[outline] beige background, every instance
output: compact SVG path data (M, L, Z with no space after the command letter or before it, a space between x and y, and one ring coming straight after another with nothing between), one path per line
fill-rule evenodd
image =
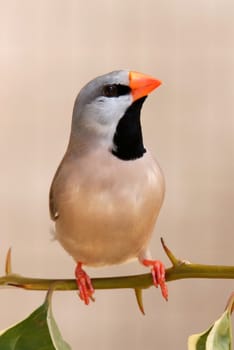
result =
M3 275L4 257L8 247L12 245L14 271L28 276L69 278L73 276L74 262L57 243L51 241L47 199L50 182L67 144L73 103L77 93L84 83L96 76L115 69L128 68L150 74L164 81L164 85L148 98L143 110L143 123L145 142L157 157L164 171L167 184L167 194L151 246L153 255L169 263L160 245L159 237L163 236L172 250L182 258L201 263L233 264L234 148L234 8L232 0L143 0L58 1L0 0L0 172L0 262ZM144 293L146 316L139 314L132 291L97 291L96 303L88 307L82 305L74 292L58 293L54 296L54 311L64 336L73 348L86 350L96 346L100 349L146 349L186 349L187 335L204 330L222 312L228 296L233 289L233 281L187 280L169 283L169 303L164 302L158 291L152 288ZM0 330L24 317L42 302L45 293L12 290L0 292ZM145 271L137 262L123 266L89 271L92 276L138 273Z

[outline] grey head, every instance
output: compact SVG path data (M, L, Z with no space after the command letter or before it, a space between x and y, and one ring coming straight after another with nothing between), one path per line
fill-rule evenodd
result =
M81 90L76 99L73 111L71 137L86 138L87 141L97 141L105 144L109 147L112 143L113 137L118 123L133 100L129 86L129 72L125 70L119 70L97 77L85 85Z
M103 147L121 160L132 160L143 156L146 151L143 144L140 116L141 108L144 102L148 92L152 91L155 87L156 81L152 78L139 73L125 70L118 70L98 77L91 81L82 88L76 99L73 111L72 124L70 140L68 147L73 148L85 147L90 149L99 146Z

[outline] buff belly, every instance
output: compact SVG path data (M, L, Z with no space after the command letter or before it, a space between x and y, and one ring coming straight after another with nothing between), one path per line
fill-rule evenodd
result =
M155 211L151 213L148 212L146 217L142 218L142 212L129 213L126 209L126 207L117 211L114 216L103 207L101 211L99 207L95 212L89 211L86 213L80 211L77 215L73 216L69 213L69 217L57 221L56 226L57 238L63 246L76 261L80 261L86 265L97 266L121 263L130 259L136 258L148 243L156 218ZM64 225L70 228L68 233L65 230ZM69 220L69 225L65 222Z
M83 174L78 180L77 173L64 176L68 185L62 187L66 189L60 194L58 210L59 216L55 223L56 227L56 237L65 249L75 260L90 266L98 266L116 264L138 257L146 250L163 200L164 190L163 177L156 163L148 156L139 162L124 164L123 170L119 170L122 176L116 176L115 166L104 169L99 173L93 176L91 189L89 178ZM81 170L88 167L80 167ZM74 177L68 180L68 176Z

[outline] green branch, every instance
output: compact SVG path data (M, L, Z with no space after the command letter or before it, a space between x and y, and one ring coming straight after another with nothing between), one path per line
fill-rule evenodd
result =
M161 240L162 244L165 251L172 264L170 268L166 269L166 281L171 281L190 278L223 279L234 279L234 266L210 265L195 264L177 259L168 248L162 239ZM23 277L23 276L13 273L11 267L11 251L9 250L6 260L6 274L0 278L0 286L9 286L21 288L28 290L48 290L52 288L60 291L77 290L77 285L75 279L47 279ZM93 278L92 283L95 289L114 289L127 288L135 290L138 304L143 313L142 295L141 290L151 287L153 285L152 280L152 275L148 273L139 275L103 278Z
M173 266L170 268L166 269L166 281L171 281L190 278L225 279L234 279L234 266L209 265L193 264L183 263L178 266ZM0 286L12 286L30 290L48 290L54 285L56 290L65 291L78 289L75 279L45 279L24 277L20 275L11 273L7 275L0 277ZM105 289L136 288L143 289L151 287L153 285L152 280L152 275L148 273L138 275L118 277L96 278L92 278L92 283L95 289Z
M229 279L234 279L234 266L210 265L195 264L186 261L182 261L176 258L175 257L162 240L161 240L166 253L172 263L172 267L166 269L166 282L183 279L194 278ZM12 273L11 262L11 251L9 250L6 261L6 275L1 277L0 278L0 286L12 286L30 290L48 290L54 285L56 290L64 291L69 290L77 290L77 285L75 279L51 279L31 278ZM92 278L92 283L95 289L112 289L123 288L144 289L153 286L151 273L137 275L118 277L96 278Z

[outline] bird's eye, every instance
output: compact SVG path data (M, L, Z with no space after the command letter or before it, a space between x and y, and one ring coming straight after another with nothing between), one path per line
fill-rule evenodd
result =
M107 97L118 97L119 95L118 90L118 86L115 84L111 84L113 85L108 85L104 86L103 91L103 95Z

